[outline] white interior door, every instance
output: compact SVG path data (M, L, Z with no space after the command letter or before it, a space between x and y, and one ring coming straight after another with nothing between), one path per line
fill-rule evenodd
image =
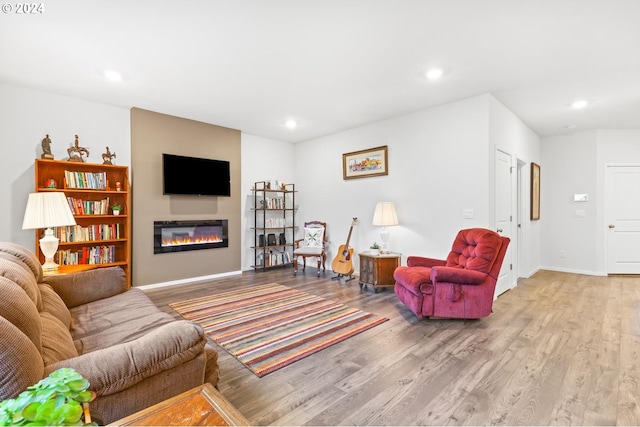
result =
M607 274L640 274L640 166L607 166L605 180L605 210L607 233Z
M495 167L495 218L496 230L500 235L511 238L512 202L511 187L512 189L511 159L510 155L500 150L496 150ZM511 257L512 249L511 244L505 256L497 283L495 294L497 296L511 288L512 280L511 281L512 263Z

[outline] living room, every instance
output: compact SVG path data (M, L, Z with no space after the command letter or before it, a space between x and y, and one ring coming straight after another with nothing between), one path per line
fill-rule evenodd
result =
M295 130L277 129L283 137L232 126L227 114L185 113L174 107L157 108L147 97L121 102L112 97L82 96L82 88L66 91L52 83L29 81L18 74L0 74L0 133L6 152L2 159L0 194L7 202L0 230L0 240L14 242L36 250L33 230L21 230L28 194L34 191L34 160L41 155L40 141L49 133L55 158L62 161L75 134L91 154L85 161L98 163L106 147L116 154L114 164L130 166L132 193L132 286L148 288L220 278L227 279L253 273L252 188L256 181L271 180L296 184L296 223L318 219L328 223L328 255L331 260L348 235L352 218L359 218L350 240L357 253L366 251L373 242L380 241L380 228L371 223L377 201L394 201L400 225L390 228L389 249L402 254L403 264L409 254L445 257L458 230L473 227L496 228L495 152L508 152L514 172L510 180L511 243L508 288L516 286L519 278L530 278L542 270L604 277L610 272L607 255L606 165L640 164L640 123L631 123L620 118L601 124L585 111L574 111L568 106L582 88L563 89L567 97L555 99L547 114L557 113L556 132L539 135L526 120L507 107L513 93L483 91L383 117L352 110L352 115L375 119L335 126L335 131L300 139ZM162 195L161 156L163 152L212 158L226 157L232 164L232 196L228 198L185 198ZM228 216L233 239L228 249L180 253L152 255L151 248L152 221L218 217ZM634 14L621 7L617 14L597 17L582 9L579 18L614 28L617 21L620 32L610 32L615 49L600 45L587 52L588 60L576 59L581 67L594 63L601 50L621 59L608 67L626 90L617 92L618 108L639 116L637 84L637 62L632 62L621 40L634 40L627 18ZM388 146L388 175L356 180L343 180L343 154L381 146ZM530 163L541 164L541 219L530 220ZM38 56L35 47L33 55L25 55L20 66L47 67L51 52ZM146 118L172 125L155 135L156 125L145 125ZM436 99L439 91L423 82L419 89ZM103 83L103 91L126 92L126 80L125 87ZM2 30L4 42L25 34ZM532 95L539 81L516 90ZM564 2L563 12L578 6L576 2ZM597 100L596 104L616 103L609 98ZM589 195L585 201L576 201L574 195ZM323 105L324 110L338 109L337 105ZM564 128L575 122L582 123L574 129ZM203 102L198 98L175 103ZM562 21L552 28L560 34ZM309 117L307 125L323 116ZM521 15L513 22L527 22ZM148 89L162 93L161 86ZM14 18L4 13L3 20Z

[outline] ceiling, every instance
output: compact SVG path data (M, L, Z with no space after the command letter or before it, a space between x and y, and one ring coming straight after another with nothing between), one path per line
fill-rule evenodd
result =
M237 129L250 134L291 142L303 141L391 117L490 92L541 137L589 129L640 128L640 0L135 0L42 0L43 10L30 14L17 14L15 10L0 14L0 81L123 107L137 107ZM125 77L119 84L105 80L103 70L115 69ZM435 66L445 71L438 81L425 79L425 72ZM580 111L569 107L577 98L590 102ZM291 131L284 124L290 118L300 125Z

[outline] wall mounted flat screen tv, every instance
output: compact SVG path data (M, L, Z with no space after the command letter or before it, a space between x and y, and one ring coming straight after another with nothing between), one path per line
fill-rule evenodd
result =
M163 194L170 195L226 196L231 196L230 185L230 163L227 161L183 156L163 153Z

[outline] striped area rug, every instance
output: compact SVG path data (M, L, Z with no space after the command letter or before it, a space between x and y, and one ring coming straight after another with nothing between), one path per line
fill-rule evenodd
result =
M346 305L274 283L169 304L186 319L199 323L212 339L257 375L261 377L314 353L384 322L389 319L344 306Z

